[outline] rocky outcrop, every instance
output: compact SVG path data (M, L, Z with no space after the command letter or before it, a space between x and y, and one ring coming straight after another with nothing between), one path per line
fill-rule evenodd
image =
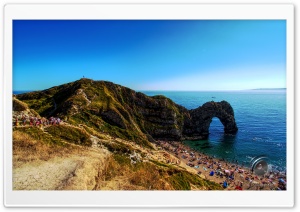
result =
M201 106L193 110L189 110L175 103L171 100L161 95L150 97L144 94L110 82L102 81L95 81L88 79L81 79L81 80L55 87L42 91L18 95L17 98L23 101L44 116L57 116L76 124L85 124L97 130L104 131L115 136L137 141L142 143L145 141L149 142L154 139L171 140L196 139L202 139L207 137L209 133L209 126L213 117L219 118L224 127L224 132L228 134L232 134L236 133L238 129L234 117L234 112L230 104L226 101L218 102L208 102Z
M190 139L194 140L208 137L209 132L209 128L212 118L216 117L220 120L224 127L224 133L229 134L235 134L238 130L237 126L235 121L233 108L231 106L228 102L224 101L219 102L215 102L211 101L204 104L196 109L191 110L189 111L190 115L190 119L186 120L185 125L183 132L186 137L186 139Z

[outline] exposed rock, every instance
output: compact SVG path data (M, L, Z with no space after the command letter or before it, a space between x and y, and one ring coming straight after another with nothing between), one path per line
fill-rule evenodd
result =
M209 127L213 117L219 118L224 127L224 132L227 134L235 134L238 130L237 126L235 121L233 108L231 106L228 102L224 101L219 102L215 102L211 101L204 104L196 109L190 110L191 118L185 121L186 124L184 130L184 134L191 139L196 140L200 138L204 138L208 136L209 132Z
M101 118L102 116L103 120L112 125L115 125L121 128L125 129L126 127L126 126L122 118L122 115L121 115L115 111L113 110L109 110L101 113Z
M137 162L141 162L142 160L142 158L140 154L134 151L133 153L129 155L130 161L131 159L131 164L136 164Z

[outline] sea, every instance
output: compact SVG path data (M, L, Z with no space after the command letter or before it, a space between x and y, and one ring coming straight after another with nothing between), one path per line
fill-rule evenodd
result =
M256 157L265 157L270 167L276 170L282 171L286 171L286 96L286 89L259 89L257 90L229 91L141 91L150 96L159 95L163 95L169 98L178 104L190 109L194 109L209 101L220 101L224 100L230 103L233 108L236 122L238 127L238 131L236 135L225 135L223 126L219 119L215 117L212 120L209 130L210 133L208 139L195 141L183 141L183 143L196 151L218 158L223 159L229 162L234 162L250 168L252 159Z

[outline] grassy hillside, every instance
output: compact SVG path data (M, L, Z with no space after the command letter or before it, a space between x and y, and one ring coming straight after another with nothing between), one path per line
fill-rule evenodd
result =
M180 140L182 129L184 122L184 114L185 110L164 96L149 97L141 93L137 92L125 87L104 81L95 81L88 79L82 79L77 81L41 91L33 92L17 95L18 99L24 102L31 108L38 112L41 116L45 117L56 116L73 125L83 124L101 132L105 132L116 137L131 140L141 145L151 147L148 142L154 139L169 139Z
M130 141L121 139L115 139L109 135L103 134L99 138L89 133L84 127L80 128L70 125L62 125L58 126L52 126L42 129L35 127L15 127L13 133L13 169L16 176L21 172L24 178L26 173L34 174L38 176L43 172L43 163L46 168L47 180L42 181L46 185L51 184L51 179L57 179L56 173L50 170L61 165L62 161L70 163L67 167L72 167L72 164L76 162L76 166L65 177L56 187L46 189L55 190L127 190L208 190L222 189L220 185L201 178L197 175L191 173L179 166L165 163L165 161L156 159L158 155L162 158L164 154L157 150L153 147L151 151L147 148L135 144ZM16 180L13 187L17 190L38 190L43 189L34 181L27 180L25 188L23 183ZM39 167L34 173L31 166ZM138 157L130 158L135 153ZM44 178L39 177L37 183ZM85 184L81 185L84 179Z
M181 140L183 129L190 115L187 110L163 96L150 97L125 87L104 81L95 81L88 79L82 79L77 81L54 87L45 90L21 94L14 97L14 120L18 120L25 115L41 118L58 117L64 121L58 125L35 126L18 124L13 129L13 155L14 189L19 190L222 190L220 185L204 179L176 163L170 162L177 159L169 153L158 148L155 144L155 139L162 139Z

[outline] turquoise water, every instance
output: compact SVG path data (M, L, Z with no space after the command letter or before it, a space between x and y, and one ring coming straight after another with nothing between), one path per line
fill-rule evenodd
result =
M161 94L171 99L176 103L190 109L194 109L208 101L219 101L226 100L231 104L234 110L236 122L239 129L236 136L224 135L223 130L223 126L218 118L213 118L210 128L210 134L208 140L190 141L184 141L185 144L196 150L218 158L222 158L228 161L236 161L247 166L253 157L261 155L267 155L269 164L272 164L274 169L285 170L286 166L286 90L249 90L245 91L215 92L198 92L152 91L144 91L142 92L150 96Z

